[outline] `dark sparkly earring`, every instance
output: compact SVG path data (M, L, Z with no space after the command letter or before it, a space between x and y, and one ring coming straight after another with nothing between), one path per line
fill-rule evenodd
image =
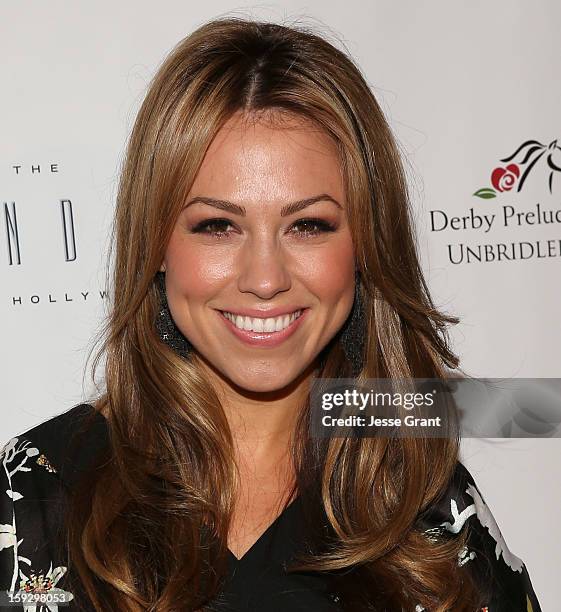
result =
M171 316L167 299L165 287L165 273L160 271L156 275L156 282L160 298L159 308L156 320L156 327L160 339L182 357L186 358L192 351L192 345L177 327Z
M351 312L342 329L340 342L345 355L351 366L351 377L356 377L362 369L364 365L364 350L366 329L365 324L365 318L364 305L362 295L360 278L358 268L355 268L355 293L353 306Z

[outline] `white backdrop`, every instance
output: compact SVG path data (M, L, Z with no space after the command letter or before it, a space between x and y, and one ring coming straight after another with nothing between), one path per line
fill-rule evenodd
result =
M561 6L557 0L535 2L390 1L327 3L318 1L235 6L225 0L190 3L175 1L68 2L54 1L4 4L0 10L1 94L0 201L3 216L0 244L3 398L2 441L79 402L91 388L82 378L86 352L104 312L104 258L120 162L129 130L150 77L169 50L183 37L207 19L227 13L279 21L300 18L327 34L338 36L362 68L396 134L407 163L424 269L437 305L463 319L452 331L453 344L469 374L482 377L560 377L561 223L538 223L537 204L546 212L561 208L561 173L546 164L561 165L558 112L561 90L559 77ZM560 510L561 443L559 439L464 440L463 459L476 479L512 551L525 561L544 611L559 609L557 582L561 565ZM491 227L452 229L479 215L492 219ZM517 258L497 261L497 242ZM5 219L15 220L20 244L16 245ZM472 254L487 248L487 260L477 261ZM473 194L480 190L495 197L483 198Z

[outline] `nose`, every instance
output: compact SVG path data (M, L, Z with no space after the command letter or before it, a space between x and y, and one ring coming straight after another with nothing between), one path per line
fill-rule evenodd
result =
M243 293L251 293L264 300L269 300L279 293L289 290L291 286L291 276L286 255L279 247L263 245L259 246L247 244L247 248L240 258L238 276L238 290Z

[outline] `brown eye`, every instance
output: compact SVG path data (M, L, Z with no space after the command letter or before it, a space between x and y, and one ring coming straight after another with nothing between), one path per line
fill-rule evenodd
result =
M293 227L303 227L303 230L298 230L297 233L307 236L314 236L319 234L332 232L336 230L336 228L333 224L318 218L309 218L305 219L302 219L294 223Z
M210 220L203 221L191 229L191 233L196 233L210 235L216 237L221 237L229 233L223 229L231 225L230 221L226 219L208 219Z

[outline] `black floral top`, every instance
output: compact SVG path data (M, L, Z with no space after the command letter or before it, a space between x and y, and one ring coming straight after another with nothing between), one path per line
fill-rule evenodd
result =
M93 464L98 450L108 442L107 422L90 404L81 404L43 422L6 442L0 452L0 598L0 609L39 612L76 609L72 593L66 589L68 575L60 520L65 491L70 489L81 472ZM458 557L458 566L472 565L475 575L490 581L491 595L482 612L542 612L524 562L509 550L498 526L468 470L459 462L447 494L419 522L430 538L445 534L453 535L469 529L468 544ZM289 575L283 572L283 563L291 556L299 522L300 503L297 496L240 560L229 552L229 575L217 609L278 612L305 611L323 612L341 610L341 597L327 589L319 575ZM69 453L67 441L79 430L83 438ZM412 612L421 612L425 609L418 604ZM71 603L63 604L65 597Z

